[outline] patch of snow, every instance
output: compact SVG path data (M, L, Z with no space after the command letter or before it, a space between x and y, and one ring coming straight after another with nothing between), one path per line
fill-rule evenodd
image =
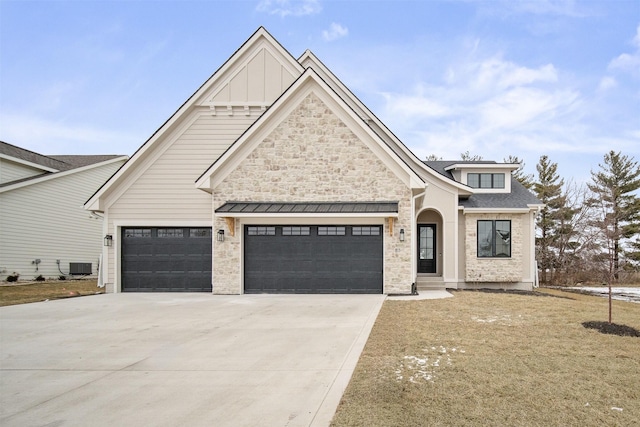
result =
M619 411L622 412L623 410L623 408L613 407L611 407L611 410Z
M611 291L612 293L612 299L636 303L640 303L640 288L624 287L612 287ZM561 288L565 289L591 293L603 297L608 297L609 290L607 286L597 287L576 286L576 287Z
M409 382L416 383L424 381L429 382L433 382L437 376L436 373L444 366L452 366L453 362L448 349L444 346L434 347L422 349L423 354L418 356L410 355L404 356L399 366L395 371L396 380L401 381L406 378ZM451 349L451 353L457 352L464 353L464 350L458 349Z
M500 324L507 325L511 325L512 320L510 315L506 314L507 315L497 316L492 316L484 318L483 318L476 316L472 316L472 318L471 319L479 323L489 323L489 324L498 322Z

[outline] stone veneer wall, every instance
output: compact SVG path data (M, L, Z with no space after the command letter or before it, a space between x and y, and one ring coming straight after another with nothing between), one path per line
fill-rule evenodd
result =
M213 192L214 209L229 201L279 202L322 201L350 202L357 201L399 201L399 215L393 226L393 236L389 236L388 220L384 220L384 293L410 293L412 280L411 267L411 246L410 239L400 243L398 236L399 229L404 228L407 236L411 236L411 191L347 126L333 111L314 94L310 93L255 149ZM225 242L214 241L213 289L216 294L242 294L241 240L243 232L242 227L236 222L235 237L225 236ZM214 230L227 227L224 219L216 215L214 222ZM335 223L348 223L348 219L336 219ZM311 217L308 224L314 224Z
M494 282L501 283L508 282L512 283L521 282L523 278L523 215L519 214L510 215L502 214L466 214L465 219L465 226L466 232L465 245L466 265L465 278L466 282ZM477 220L511 220L511 258L477 258Z

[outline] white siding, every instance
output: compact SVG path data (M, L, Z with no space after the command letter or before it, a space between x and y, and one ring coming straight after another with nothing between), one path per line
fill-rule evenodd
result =
M22 279L30 280L41 274L45 277L56 277L60 275L56 262L58 258L63 273L68 273L69 262L90 262L95 275L103 240L102 220L90 218L89 212L83 209L84 202L121 166L122 161L109 164L62 176L9 191L0 194L0 280L4 280L9 273L18 272ZM36 259L42 259L37 271L32 261Z
M112 202L107 204L110 222L126 220L138 221L145 220L155 221L170 220L204 220L211 221L212 216L211 195L196 188L194 183L200 176L258 116L214 116L204 113L163 152L154 160L149 167Z
M150 166L121 193L114 192L113 200L108 200L108 233L115 235L118 231L115 225L171 224L200 222L212 223L212 206L211 195L195 187L195 182L206 169L258 118L257 114L249 116L242 115L225 116L202 113L169 147L153 160ZM108 251L109 262L108 277L104 277L106 283L114 283L116 273L114 269L116 252L115 246Z
M42 174L43 170L31 167L5 159L0 158L0 184L2 184L21 179Z
M266 48L256 50L251 58L237 68L229 79L222 82L214 88L211 94L206 94L204 98L211 102L219 104L239 105L247 103L255 105L269 105L289 87L298 76L291 73L289 69L284 65L285 61L280 55Z

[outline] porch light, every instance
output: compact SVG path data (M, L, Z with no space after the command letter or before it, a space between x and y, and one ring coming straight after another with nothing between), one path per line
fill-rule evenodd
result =
M400 241L403 242L405 241L405 233L404 229L400 229L399 236Z
M113 244L113 236L109 234L106 234L104 238L104 246L109 247L111 247Z
M217 241L220 242L224 242L225 238L224 234L224 230L223 229L219 229L217 232Z

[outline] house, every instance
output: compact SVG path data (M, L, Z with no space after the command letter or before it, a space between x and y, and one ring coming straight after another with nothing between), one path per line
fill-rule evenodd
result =
M410 294L414 284L420 287L531 289L535 282L534 220L540 202L510 175L519 165L490 162L422 162L308 50L296 60L263 28L258 29L166 122L84 206L105 216L105 230L114 244L104 248L105 281L111 291L204 291L216 294L267 293L363 293Z
M102 218L83 209L83 204L126 160L127 156L105 155L80 155L46 156L0 141L0 280L5 280L10 276L19 276L19 280L33 280L37 277L50 278L73 275L96 275L102 248L103 230Z

